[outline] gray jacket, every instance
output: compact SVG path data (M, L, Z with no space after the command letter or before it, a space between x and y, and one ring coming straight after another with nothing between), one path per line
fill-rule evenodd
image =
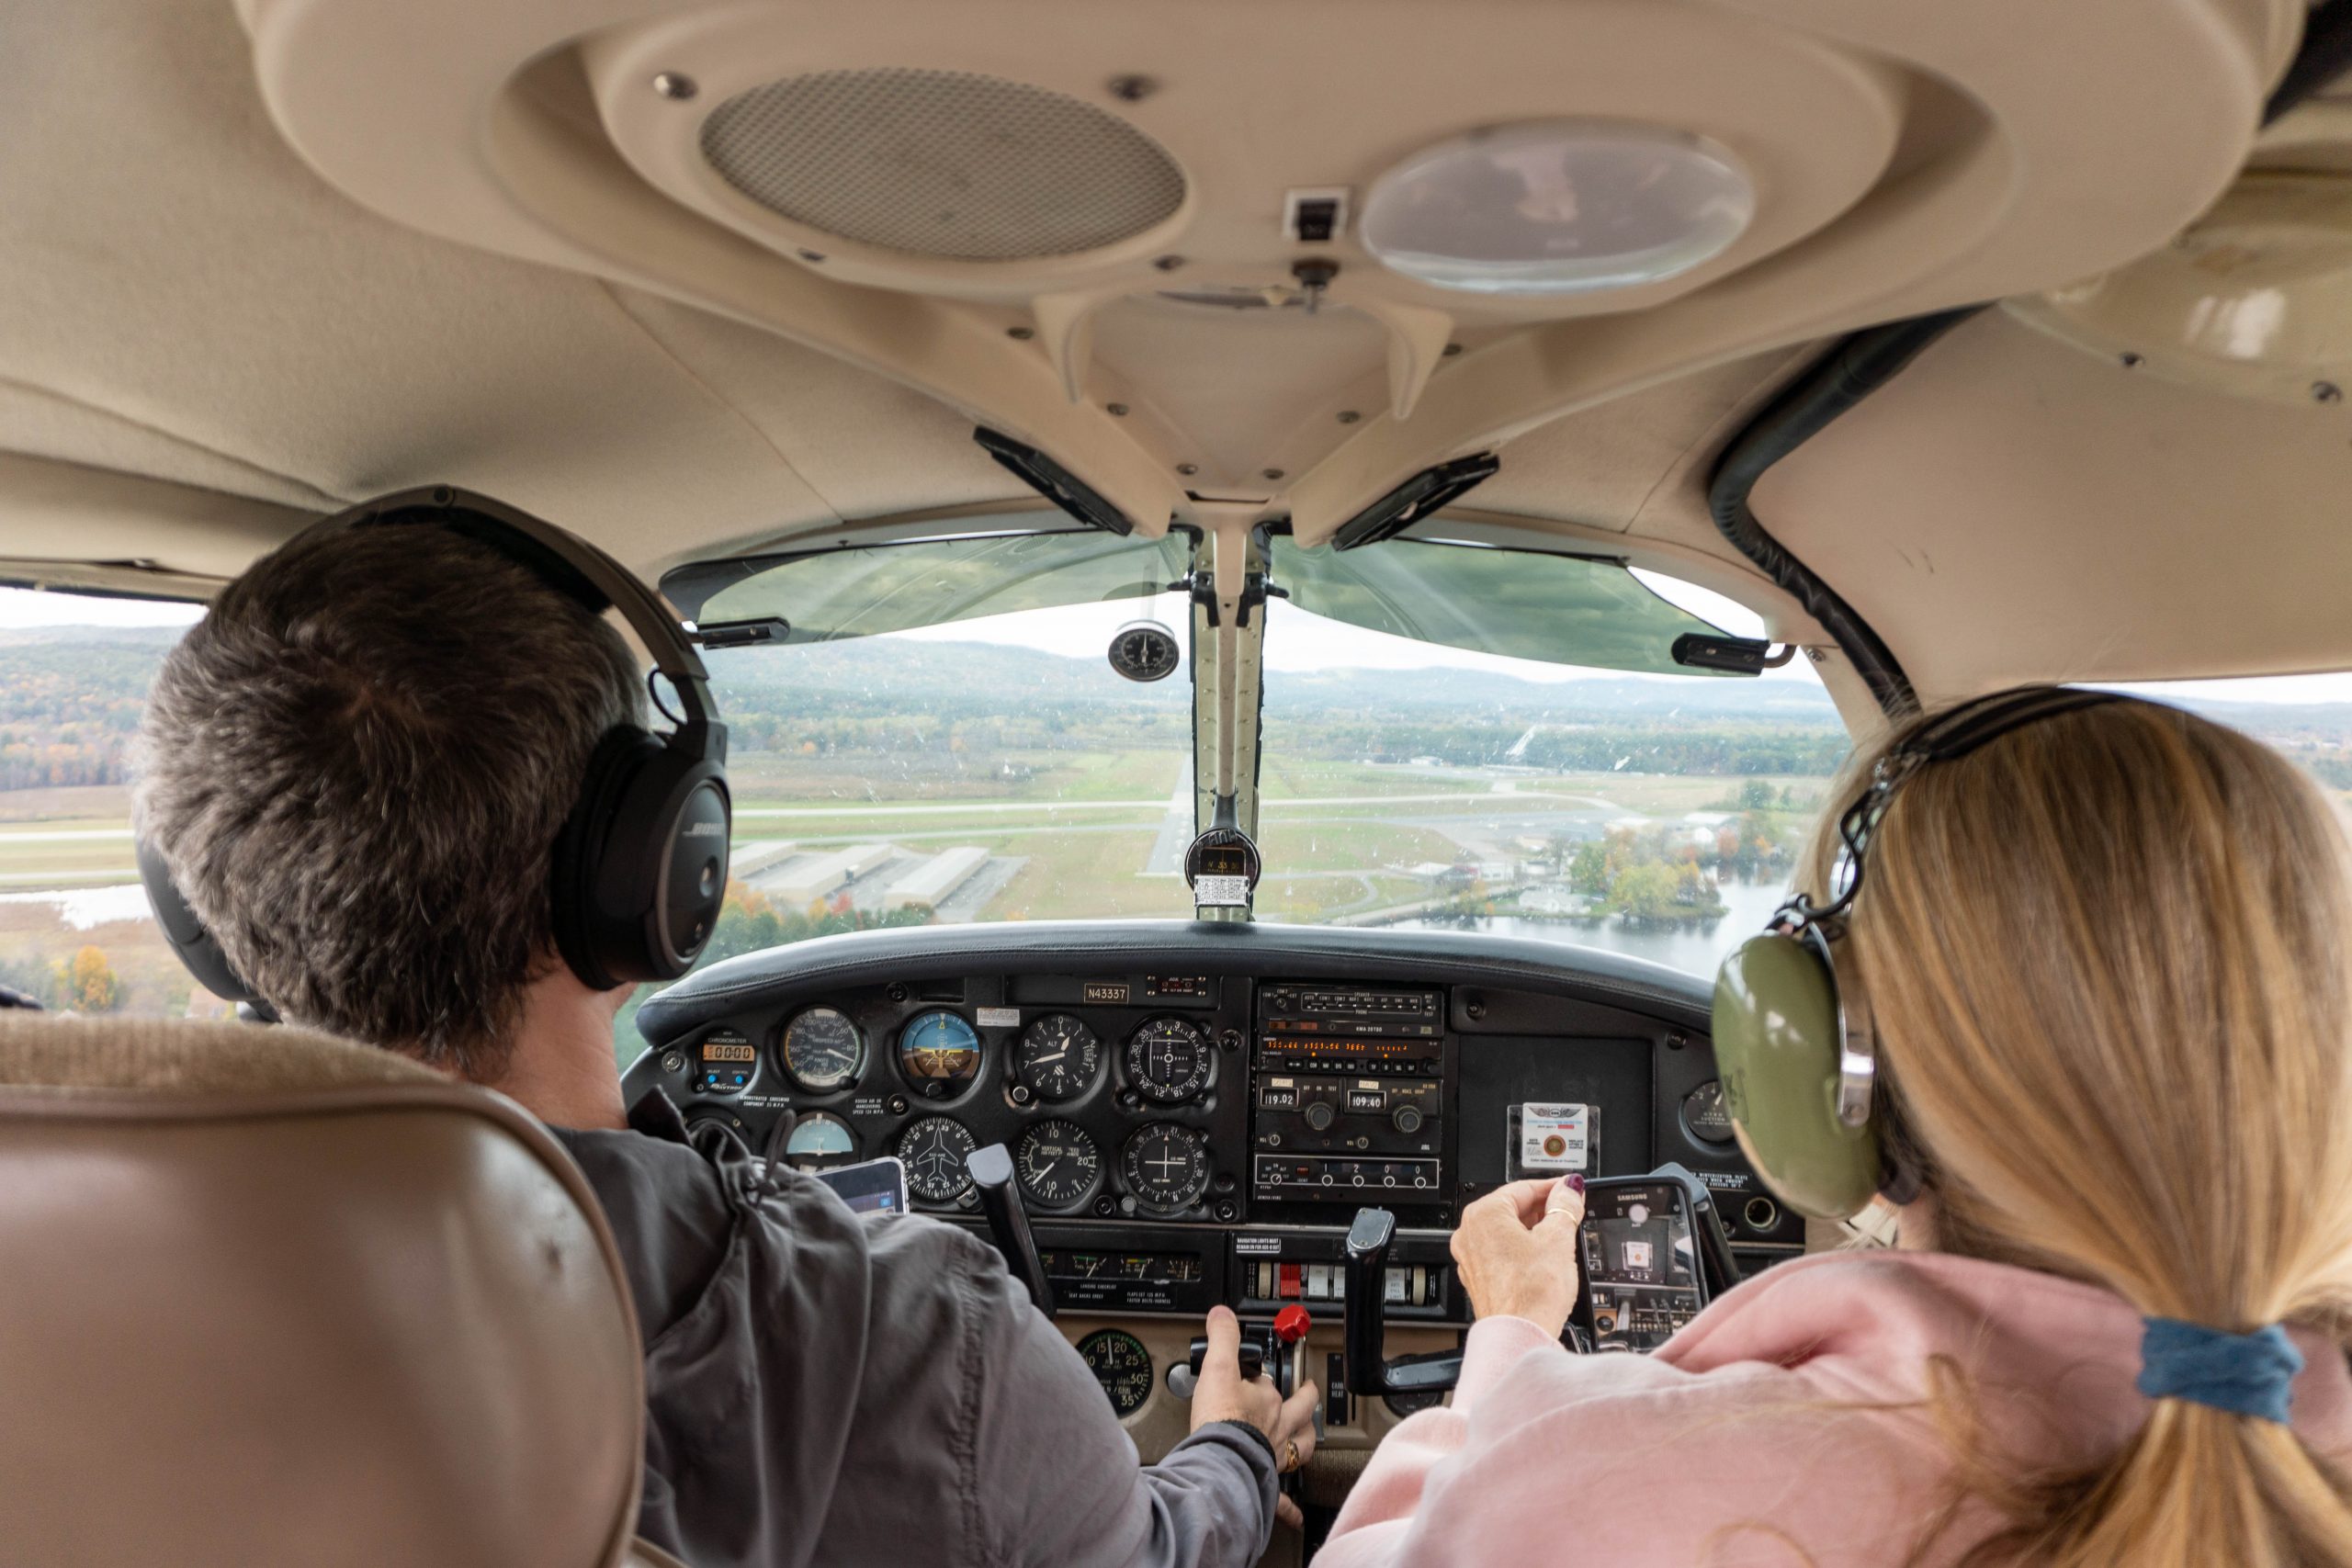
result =
M825 1185L779 1168L772 1177L736 1153L692 1146L674 1106L656 1093L632 1110L630 1133L555 1130L597 1191L618 1239L645 1335L649 1415L640 1533L695 1568L859 1568L865 1564L1062 1568L1249 1568L1269 1541L1278 1485L1270 1446L1256 1432L1221 1423L1193 1434L1156 1466L1144 1467L1095 1380L1066 1340L1035 1310L991 1246L955 1226L919 1216L854 1215Z

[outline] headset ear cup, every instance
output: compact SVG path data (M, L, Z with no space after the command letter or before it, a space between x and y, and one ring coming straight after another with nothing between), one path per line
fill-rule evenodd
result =
M608 853L600 867L594 905L601 953L607 968L630 979L658 981L678 978L693 967L712 934L726 895L731 809L722 764L663 745L628 780L615 810L614 842L632 848Z
M675 979L693 966L711 935L725 897L731 810L722 764L666 744L633 726L609 731L594 755L580 801L559 840L552 864L551 893L557 949L582 981L601 990L627 983Z
M210 992L227 1001L250 1003L265 1009L267 1005L236 972L216 941L177 887L162 852L142 836L135 841L135 856L141 877L163 936L185 967Z
M1713 1046L1726 1109L1741 1143L1767 1185L1799 1212L1819 1218L1841 1219L1861 1211L1880 1189L1883 1158L1876 1122L1849 1127L1838 1114L1840 1071L1841 1025L1835 976L1818 954L1792 936L1771 933L1751 938L1724 960L1718 973L1713 1000Z
M604 961L596 904L605 863L611 852L618 806L631 779L662 747L661 742L639 727L623 724L607 731L593 752L574 807L559 834L551 858L551 924L558 951L576 976L594 989L606 990L626 983L630 976L614 972Z

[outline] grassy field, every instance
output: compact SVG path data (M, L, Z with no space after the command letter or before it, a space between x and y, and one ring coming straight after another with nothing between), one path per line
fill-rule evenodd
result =
M952 757L929 756L866 772L810 757L745 754L735 765L739 840L786 840L810 849L875 840L928 852L970 843L1022 863L981 914L989 920L1185 916L1191 908L1179 878L1147 874L1188 760L1176 750L1103 750L1014 753L967 772ZM1540 774L1268 758L1261 835L1269 871L1258 901L1264 919L1299 922L1326 920L1409 903L1429 895L1428 883L1397 874L1401 866L1458 861L1462 845L1432 823L1563 810L1607 809L1659 818L1725 807L1741 781L1623 773ZM0 982L37 987L86 946L100 949L133 1011L177 1012L188 1006L189 987L150 921L111 919L76 930L55 903L6 894L128 884L135 875L126 789L101 786L0 792ZM1818 794L1822 780L1771 780L1775 792L1792 783L1801 800Z
M1460 852L1453 840L1432 829L1388 824L1370 818L1336 823L1326 821L1295 822L1271 814L1261 825L1261 852L1269 870L1288 873L1342 871L1375 871L1393 865L1428 863L1451 863Z
M1323 760L1291 760L1273 755L1271 744L1262 761L1261 782L1261 797L1270 802L1289 798L1367 795L1385 795L1457 792L1473 795L1485 793L1489 787L1485 779L1455 772L1382 764L1343 762Z
M1075 917L1105 918L1164 916L1190 913L1180 878L1139 876L1153 845L1157 829L1029 837L1002 852L1028 856L1026 863L985 913L991 919L1041 919Z
M986 766L963 767L957 758L927 753L888 758L872 769L827 758L748 753L729 766L739 804L757 807L844 806L868 801L980 802L1164 799L1174 792L1186 766L1187 756L1176 750L1007 752ZM999 761L1017 770L1009 775L997 771Z

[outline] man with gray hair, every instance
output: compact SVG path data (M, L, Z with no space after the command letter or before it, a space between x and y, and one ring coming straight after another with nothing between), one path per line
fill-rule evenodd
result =
M616 1232L646 1339L649 1412L640 1533L693 1564L1135 1564L1241 1568L1264 1550L1277 1509L1275 1451L1312 1451L1313 1385L1284 1404L1266 1381L1241 1379L1233 1314L1216 1309L1190 1436L1156 1466L1140 1468L1097 1382L986 1244L955 1226L914 1216L854 1216L821 1182L694 1148L666 1097L624 1106L610 1033L627 988L592 988L556 953L549 891L553 850L601 737L643 710L637 661L614 628L514 559L447 527L401 525L307 534L232 582L164 663L147 701L136 804L141 830L236 972L287 1019L401 1053L513 1097L549 1124L586 1172Z

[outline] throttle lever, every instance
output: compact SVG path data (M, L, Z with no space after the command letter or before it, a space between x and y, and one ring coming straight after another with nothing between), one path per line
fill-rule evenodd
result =
M1024 1209L1013 1186L1014 1168L1009 1150L1001 1142L974 1151L966 1163L991 1235L1012 1276L1025 1286L1034 1304L1049 1321L1056 1316L1056 1305Z
M1264 1344L1255 1332L1246 1326L1242 1330L1238 1349L1239 1366L1244 1382L1253 1381L1264 1374L1266 1355ZM1195 1337L1190 1340L1188 1369L1196 1381L1203 1369L1209 1345L1206 1337Z
M1457 1350L1404 1358L1393 1364L1385 1360L1385 1264L1395 1230L1395 1215L1385 1209L1359 1209L1346 1238L1345 1289L1343 1341L1346 1387L1356 1396L1408 1396L1441 1393L1457 1386L1463 1358Z

